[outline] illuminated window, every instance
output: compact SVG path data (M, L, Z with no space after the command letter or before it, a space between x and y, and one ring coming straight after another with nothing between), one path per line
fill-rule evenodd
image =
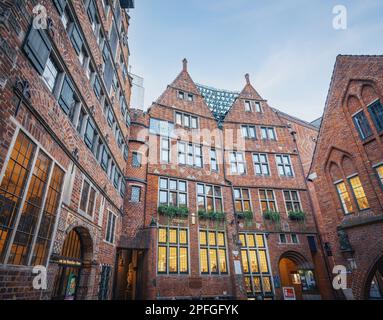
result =
M188 261L188 236L187 229L180 228L160 227L158 230L158 245L157 268L157 272L160 274L189 274Z
M236 188L235 190L234 188L235 206L235 210L237 213L242 212L248 211L252 211L251 207L250 198L250 193L248 189L242 189Z
M171 205L177 207L183 207L187 206L187 182L182 180L172 179L160 177L159 180L159 205Z
M221 187L210 185L201 184L197 184L197 193L198 209L207 212L223 212L223 204Z
M375 168L377 175L378 178L380 183L381 183L382 188L383 186L383 165L381 165Z
M199 230L200 258L200 270L201 274L228 274L226 248L225 231Z
M355 176L355 177L349 179L349 182L351 186L353 193L358 205L359 210L364 210L369 208L369 204L362 185L359 176Z
M341 183L336 184L337 191L342 204L342 207L345 214L348 214L353 212L353 208L350 196L347 189L346 184L343 182L339 182Z
M296 212L301 211L301 205L299 197L298 191L285 190L284 192L283 190L284 195L287 212Z
M17 265L46 265L48 256L61 195L64 173L55 162L28 138L24 133L20 131L17 138L9 159L4 176L0 185L0 263L5 263Z
M274 212L277 211L276 203L275 199L274 192L275 191L271 190L260 189L259 192L260 199L261 203L262 213L265 213L266 211L270 211Z
M241 256L246 289L249 297L253 297L261 294L265 296L273 295L272 283L271 277L272 277L268 259L268 254L265 245L265 239L263 234L245 233L240 233L239 238L242 244L241 249Z

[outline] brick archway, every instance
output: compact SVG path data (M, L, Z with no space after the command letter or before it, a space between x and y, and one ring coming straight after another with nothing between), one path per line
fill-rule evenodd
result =
M374 261L374 262L371 266L371 267L366 274L367 274L366 279L364 283L364 286L363 299L383 299L383 255ZM371 289L373 281L374 281L375 294L380 295L380 298L374 297L371 296Z

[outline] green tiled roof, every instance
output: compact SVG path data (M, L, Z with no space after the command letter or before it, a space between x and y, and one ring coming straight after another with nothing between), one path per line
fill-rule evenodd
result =
M203 85L197 84L197 87L214 116L219 123L221 123L230 109L236 99L239 95L239 92L225 90L217 89Z

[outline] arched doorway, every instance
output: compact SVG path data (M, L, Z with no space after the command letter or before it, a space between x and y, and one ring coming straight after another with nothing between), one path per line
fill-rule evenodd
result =
M53 299L58 300L74 300L83 298L79 292L80 283L83 272L84 264L89 255L89 250L91 247L91 242L89 234L87 230L83 228L75 228L68 233L66 237L60 254L57 260L58 268L58 272L56 276L53 293Z
M373 267L367 279L366 291L365 298L371 300L383 300L383 256Z
M279 268L281 284L282 289L285 288L294 288L295 296L297 300L303 300L313 298L318 295L318 291L314 272L314 268L313 264L309 263L302 255L296 252L290 251L284 253L281 257L279 263Z

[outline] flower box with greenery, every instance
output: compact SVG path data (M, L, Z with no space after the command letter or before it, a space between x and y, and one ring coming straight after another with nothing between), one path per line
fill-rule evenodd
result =
M280 222L280 213L276 211L275 211L268 210L263 213L263 218L266 220L272 221L272 222L276 223Z
M178 207L170 205L160 205L158 208L158 213L162 215L169 217L167 218L172 218L177 216L180 217L187 217L189 213L189 209L188 208L184 206Z
M218 220L225 220L225 213L223 212L216 211L212 211L198 210L198 214L199 218L203 219Z
M240 219L244 219L245 221L245 225L247 226L251 226L252 224L253 216L253 212L248 210L249 211L237 212L236 211L237 218Z
M301 211L292 211L288 213L288 216L290 220L295 221L304 221L306 216L305 212Z

